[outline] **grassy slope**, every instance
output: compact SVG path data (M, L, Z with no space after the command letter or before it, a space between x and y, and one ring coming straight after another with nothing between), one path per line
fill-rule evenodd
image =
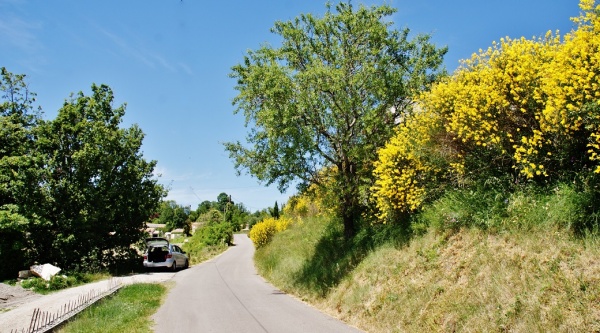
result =
M402 243L376 245L365 241L339 246L340 231L323 218L307 220L277 235L270 245L258 250L255 259L260 273L281 288L362 329L371 332L421 332L425 331L500 332L600 331L600 250L594 240L576 238L563 231L538 229L524 233L509 232L495 233L466 228L457 231L429 232Z

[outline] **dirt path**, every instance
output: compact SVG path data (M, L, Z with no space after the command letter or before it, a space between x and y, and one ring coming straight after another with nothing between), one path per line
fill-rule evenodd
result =
M8 333L12 330L20 330L23 328L28 328L34 311L37 308L43 311L54 313L71 301L75 301L80 297L94 291L101 292L107 290L111 284L116 282L125 285L136 283L158 283L165 282L171 279L175 273L159 272L152 272L154 273L140 274L131 276L114 278L112 282L109 280L105 280L59 291L48 295L39 295L19 287L14 287L0 283L0 333Z

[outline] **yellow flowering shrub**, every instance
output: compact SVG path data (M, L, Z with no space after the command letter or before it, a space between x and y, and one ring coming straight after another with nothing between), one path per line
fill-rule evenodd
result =
M267 218L262 221L255 224L252 228L249 233L249 237L257 248L261 247L269 243L274 235L278 232L288 229L291 224L291 220L285 217L281 217L278 219L272 218Z
M284 207L283 213L288 216L300 219L307 217L317 216L321 214L332 214L332 208L325 204L330 191L334 188L332 180L335 172L333 168L324 168L318 172L319 182L321 186L314 184L310 185L306 190L299 194L293 196L289 198L287 203Z
M374 172L376 179L372 189L373 197L383 219L393 210L408 212L419 208L432 190L450 178L456 186L466 177L476 180L494 173L509 175L515 180L554 177L559 177L565 168L572 170L591 166L600 174L600 57L600 6L596 0L581 0L582 15L572 20L577 23L577 28L561 37L558 33L548 32L544 37L531 39L522 38L516 39L505 38L465 60L456 72L418 97L415 115L404 120L398 127L396 134L379 153Z
M509 165L525 178L543 177L552 172L559 173L566 162L559 160L574 153L562 151L571 142L576 142L583 134L590 141L588 158L598 161L598 115L586 113L584 106L600 99L599 79L600 75L600 35L599 6L592 0L583 0L580 5L584 12L580 17L573 20L579 24L577 29L565 35L562 41L559 34L547 33L545 37L529 40L524 38L516 39L504 38L485 51L481 51L465 61L450 79L437 85L421 97L421 108L439 113L444 120L446 131L455 137L463 162L453 166L464 168L468 158L479 159L483 156L490 156L494 158L478 164L499 167Z
M398 127L394 136L383 148L378 151L378 159L374 164L375 183L371 190L379 213L379 218L385 221L389 213L394 211L407 212L418 209L426 198L428 185L434 184L435 177L441 173L444 168L448 168L445 158L434 158L439 156L451 158L447 147L435 143L439 138L435 135L440 132L441 120L437 114L429 112L417 112L414 116L406 118L404 122ZM436 161L442 160L444 164L440 165Z

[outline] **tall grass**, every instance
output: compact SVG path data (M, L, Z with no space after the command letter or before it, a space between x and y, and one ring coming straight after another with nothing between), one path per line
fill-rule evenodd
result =
M525 232L541 228L553 228L566 229L578 232L595 224L589 220L595 218L598 209L596 199L587 192L579 190L573 184L559 184L551 188L543 188L535 186L522 187L510 192L506 189L495 187L468 188L449 191L437 201L426 207L418 217L418 222L416 228L425 229L430 226L437 230L458 229L465 227L474 227L485 230L496 231L510 231Z
M268 245L257 250L255 260L260 273L282 289L310 302L325 311L369 332L591 332L600 330L600 250L597 232L584 226L595 225L587 220L594 217L594 198L569 183L550 189L526 188L510 193L494 188L452 191L430 205L420 214L410 218L412 229L396 225L365 228L350 242L343 238L341 225L327 218L309 218L276 235Z
M260 274L275 282L284 290L301 294L305 297L316 299L325 296L363 260L368 253L377 247L388 242L395 243L402 243L408 241L408 236L403 230L387 225L381 225L362 229L357 236L348 241L344 236L343 226L339 223L332 222L328 217L306 217L302 223L295 223L288 229L277 234L268 245L258 248L255 255L255 263Z

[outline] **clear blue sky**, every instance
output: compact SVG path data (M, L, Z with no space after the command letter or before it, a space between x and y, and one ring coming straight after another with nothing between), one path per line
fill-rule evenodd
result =
M101 1L63 0L0 0L0 64L15 74L27 74L30 89L38 94L37 98L46 119L52 119L70 93L82 91L89 95L91 83L107 84L115 91L116 105L128 103L123 127L137 122L146 135L142 150L146 159L158 161L157 172L163 174L159 181L171 188L168 198L195 209L200 202L206 200L215 201L221 191L230 194L235 202L241 202L252 211L283 203L296 189L280 194L275 187L264 187L249 175L237 176L221 142L243 140L247 131L243 124L243 115L233 115L232 99L235 95L235 80L228 77L231 67L241 61L247 50L256 48L266 42L278 47L278 38L269 31L276 20L291 20L302 13L312 13L320 16L325 10L325 0L235 1L177 0L109 0ZM386 2L399 10L392 18L398 28L409 27L413 33L430 33L437 45L450 47L444 62L450 73L458 66L458 62L504 36L529 38L543 35L549 30L565 33L574 28L570 18L579 14L578 2L574 0L505 0L501 1L394 0ZM353 1L354 5L384 3L380 1Z

